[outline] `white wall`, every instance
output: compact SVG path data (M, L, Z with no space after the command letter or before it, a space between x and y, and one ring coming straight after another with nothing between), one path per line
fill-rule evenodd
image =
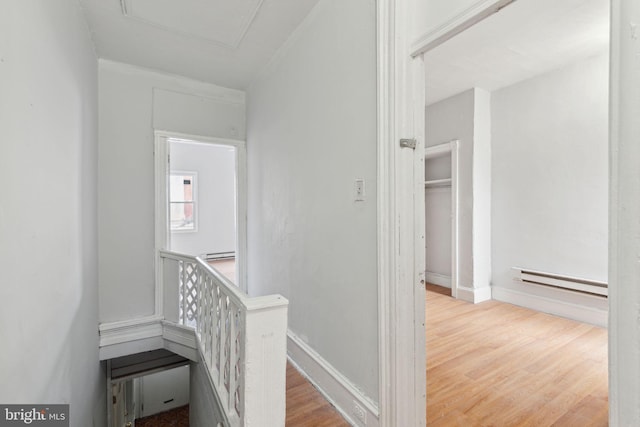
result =
M3 404L70 403L71 426L104 426L106 422L105 374L98 361L97 197L97 62L83 16L76 1L25 0L18 2L3 2L0 20L0 129L1 136L0 175L2 201L0 205L0 321L0 400Z
M100 321L106 322L154 314L154 129L206 136L243 139L245 134L244 93L238 91L103 60L99 61L99 108L100 126L99 149L99 245Z
M178 252L194 255L229 252L236 252L236 194L235 181L236 159L235 148L208 144L196 144L176 142L170 142L170 166L172 171L184 171L197 172L197 200L196 205L197 225L197 231L179 232L171 232L171 249Z
M425 181L433 180L437 180L451 178L452 174L451 153L452 152L448 152L441 155L436 156L425 159Z
M447 287L451 287L452 261L451 253L452 245L452 230L451 226L452 204L452 191L451 186L441 186L425 189L425 215L426 223L425 231L426 253L426 270L427 274L426 278L427 282L436 284Z
M491 186L492 179L491 158L491 94L483 89L474 88L474 122L473 169L472 174L473 180L473 288L486 290L485 295L490 296L489 288L491 284L491 203L492 199Z
M497 91L492 94L493 216L493 285L556 298L569 298L551 289L514 284L512 266L520 267L602 281L607 281L608 216L607 212L608 188L607 138L608 124L608 56L603 54ZM581 299L568 300L605 308L607 303Z
M207 427L214 426L223 421L223 417L218 406L209 377L203 362L191 362L189 373L190 371L189 391L190 395L189 418L189 425L195 427Z
M145 417L163 412L189 404L190 400L190 366L182 366L146 375L140 378L140 391L141 396L138 400L142 403L141 412L141 417Z
M321 0L262 76L248 91L248 132L247 141L249 182L248 263L249 290L255 294L281 293L289 300L289 328L374 401L378 398L378 351L376 231L376 11L374 0L357 0L351 1ZM366 179L366 201L354 202L354 182L356 178Z

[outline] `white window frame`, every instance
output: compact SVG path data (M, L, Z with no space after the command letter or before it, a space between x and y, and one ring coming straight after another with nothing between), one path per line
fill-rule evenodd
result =
M170 210L171 204L180 202L173 202L171 198L170 190L168 195L169 211L169 229L170 233L197 233L199 228L198 229L199 215L198 208L199 204L198 195L198 171L174 170L169 170L169 177L181 175L193 177L193 192L192 196L194 212L193 211L194 219L194 229L172 229L170 222Z

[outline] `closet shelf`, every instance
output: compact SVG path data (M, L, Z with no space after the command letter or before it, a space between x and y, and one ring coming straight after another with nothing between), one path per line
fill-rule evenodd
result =
M444 179L430 180L425 181L425 187L429 187L444 186L451 185L452 180L450 179L452 178L448 178Z

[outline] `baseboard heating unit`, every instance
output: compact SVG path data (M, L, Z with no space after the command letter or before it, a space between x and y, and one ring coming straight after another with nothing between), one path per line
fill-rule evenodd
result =
M218 253L209 253L204 256L207 261L216 260L230 259L235 258L235 252L222 252Z
M587 294L608 298L608 283L589 279L578 278L552 273L544 272L517 267L513 267L516 274L516 280L528 284L539 285L567 290Z

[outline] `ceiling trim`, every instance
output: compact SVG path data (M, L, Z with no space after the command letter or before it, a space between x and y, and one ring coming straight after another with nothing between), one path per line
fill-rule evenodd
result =
M183 95L187 97L193 97L211 101L219 104L223 104L235 106L242 106L246 105L245 99L226 95L228 94L219 94L207 93L203 91L198 92L164 88L166 87L152 86L153 94L155 99L157 93L162 92Z
M160 24L143 18L132 13L133 9L132 4L132 0L120 0L122 13L124 17L141 22L145 24L174 34L191 38L234 50L238 48L245 37L249 29L255 20L256 17L263 4L264 0L259 0L255 7L244 22L237 38L231 43L227 43L201 36L188 31L182 31L173 27Z
M516 0L484 0L463 11L449 21L421 36L411 47L411 57L416 57L427 52L488 17L496 13Z
M151 74L165 82L163 86L153 86L153 90L160 89L166 91L172 91L178 93L192 95L233 105L244 105L246 102L246 94L244 90L236 89L219 85L214 83L208 82L169 72L137 65L115 61L110 59L100 58L98 61L100 66L119 72L124 72L128 74L141 75L147 75ZM171 89L179 85L182 89Z

